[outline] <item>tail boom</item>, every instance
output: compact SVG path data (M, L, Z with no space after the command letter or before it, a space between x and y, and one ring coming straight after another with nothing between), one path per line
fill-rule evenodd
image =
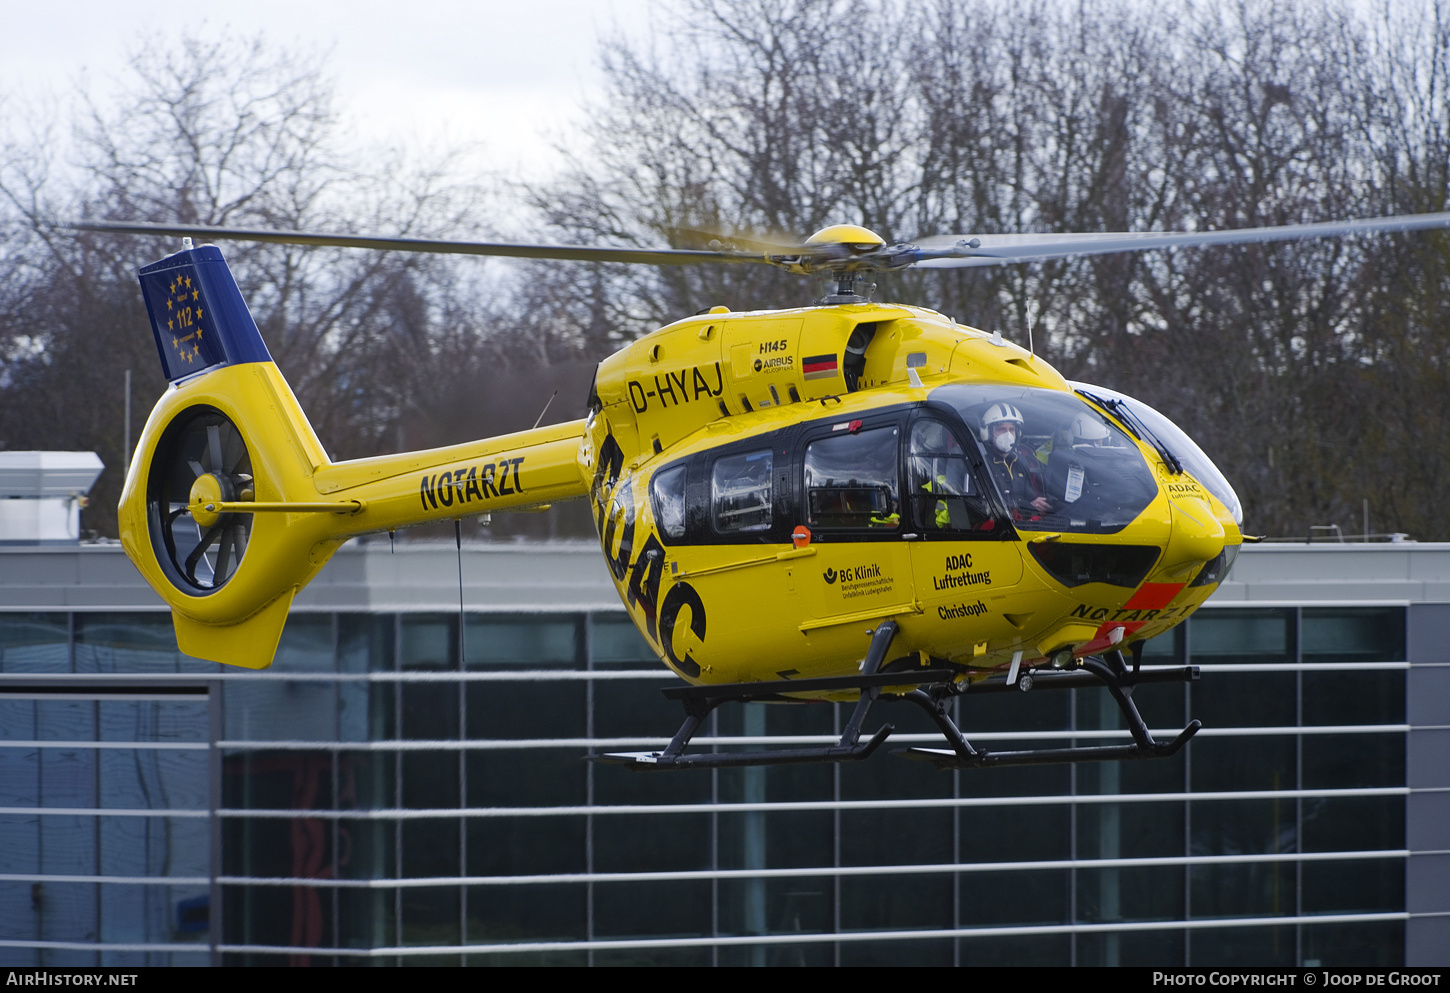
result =
M171 388L156 407L141 438L121 500L121 541L128 555L172 609L182 649L191 655L255 667L269 665L291 598L315 576L344 541L357 535L580 498L588 491L576 462L584 423L577 421L435 450L333 464L329 461L284 378L270 361L220 367ZM195 588L169 567L156 535L164 509L157 502L156 463L165 461L168 435L199 411L217 413L237 425L250 458L252 491L227 500L208 498L200 484L213 478L203 473L186 508L201 530L246 517L252 522L236 572L212 588Z
M576 462L584 427L581 420L439 449L329 465L315 475L315 489L320 496L363 503L352 523L360 532L388 530L428 522L530 507L583 497L588 492Z
M179 253L138 271L162 362L171 385L153 410L137 446L119 506L121 543L133 563L172 610L180 649L193 656L254 668L270 666L293 597L321 570L337 547L356 535L585 497L588 487L579 463L584 424L576 421L439 449L333 464L261 339L220 253L209 245Z

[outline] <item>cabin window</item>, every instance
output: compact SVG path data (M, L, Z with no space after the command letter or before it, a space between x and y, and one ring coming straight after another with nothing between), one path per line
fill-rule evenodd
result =
M893 426L825 437L810 443L805 450L804 475L808 514L807 522L811 527L881 529L898 527L900 518L897 466L898 427Z
M721 457L714 464L712 476L712 511L716 530L722 533L756 532L769 530L772 523L772 451L767 449L759 451Z
M659 528L667 538L680 539L685 535L685 465L680 465L656 474L650 484L656 518Z
M974 478L967 452L960 440L943 422L933 419L922 419L912 427L908 466L908 491L913 526L925 532L942 531L973 531L991 529L995 523L990 504L980 481Z

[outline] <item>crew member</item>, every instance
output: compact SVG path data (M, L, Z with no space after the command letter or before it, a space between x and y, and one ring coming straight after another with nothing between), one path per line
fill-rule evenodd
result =
M988 466L1015 520L1032 519L1052 511L1053 503L1046 495L1041 463L1033 450L1022 441L1025 422L1019 410L1009 403L995 403L985 412L981 420L981 433L988 450Z
M921 493L945 497L963 497L969 492L965 476L965 459L960 445L945 425L930 419L918 423L912 438L912 457L913 483ZM948 502L943 498L934 502L929 519L936 529L949 529L952 525Z
M1107 428L1099 418L1079 413L1072 421L1069 429L1070 443L1074 448L1081 447L1101 447L1107 444L1110 434Z

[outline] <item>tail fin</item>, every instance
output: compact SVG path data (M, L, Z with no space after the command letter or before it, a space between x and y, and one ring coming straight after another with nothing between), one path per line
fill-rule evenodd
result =
M171 383L218 366L273 361L219 249L211 245L185 249L137 271L165 376Z
M293 596L323 567L339 544L356 534L583 497L586 483L576 462L582 421L437 450L332 464L268 351L220 251L209 245L184 250L138 271L162 366L172 385L156 404L139 441L120 503L121 542L127 554L172 611L180 648L189 655L257 669L271 664Z

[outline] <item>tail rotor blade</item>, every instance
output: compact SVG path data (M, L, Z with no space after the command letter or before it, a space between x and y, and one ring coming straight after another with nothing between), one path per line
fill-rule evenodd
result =
M219 582L228 576L228 568L231 562L231 554L235 544L236 526L230 526L225 529L223 536L218 546L218 551L214 569L214 582Z
M207 434L208 442L207 453L211 464L210 468L214 472L220 473L224 471L224 464L221 437L221 428L219 424L213 423L207 426Z
M220 536L223 530L220 525L213 525L202 537L185 562L184 569L186 576L195 584L202 585L195 572L197 566L202 560L206 552L210 547ZM213 570L212 582L215 583L216 572Z
M246 456L246 449L240 434L234 427L229 425L224 447L225 460L223 466L224 471L229 475L235 476L240 469L243 461Z

